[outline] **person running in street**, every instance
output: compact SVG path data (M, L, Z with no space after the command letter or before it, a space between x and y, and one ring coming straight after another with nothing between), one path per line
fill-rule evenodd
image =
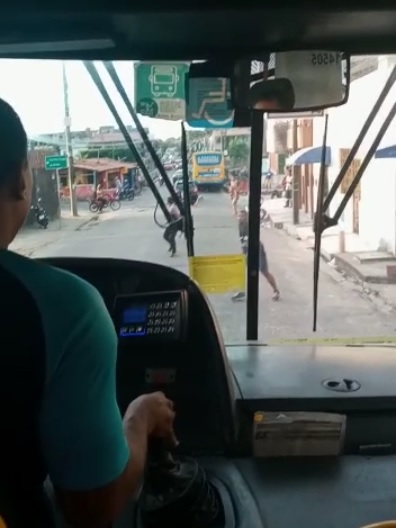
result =
M266 279L273 291L273 300L278 301L280 297L280 293L275 279L268 267L268 261L265 249L263 244L260 240L259 257L259 271ZM242 251L245 256L247 256L248 248L248 213L246 209L239 212L238 224L239 230L239 234L242 246ZM238 292L232 298L233 301L245 299L245 292Z
M171 221L165 229L163 237L169 244L170 246L168 251L171 253L171 257L175 256L176 252L176 238L177 232L182 230L182 218L179 209L170 196L167 201L168 207L169 212L171 216Z
M233 212L236 217L238 213L237 209L237 205L239 200L240 195L239 184L238 178L234 177L231 179L230 190L230 194L233 211Z

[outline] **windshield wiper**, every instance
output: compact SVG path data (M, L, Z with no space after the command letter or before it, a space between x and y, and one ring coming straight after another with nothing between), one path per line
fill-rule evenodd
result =
M396 81L396 65L392 71L384 87L366 120L342 167L332 186L329 191L327 196L324 201L323 208L324 212L328 210L330 204L342 182L358 151L366 135L378 113L383 103ZM331 223L332 218L328 218L329 223L326 228L337 224L337 220L335 223Z
M326 214L333 199L356 155L366 135L378 113L383 103L396 81L396 65L392 71L369 115L361 130L328 194L324 200L319 194L324 192L324 160L326 153L325 144L323 149L321 163L321 171L318 189L318 199L314 225L315 236L314 257L314 304L313 331L316 331L318 287L319 275L320 267L319 262L320 258L321 236L326 229L337 225L343 213L348 202L352 196L360 181L362 176L390 125L396 115L396 101L393 105L374 139L350 185L343 197L335 213L332 217ZM326 119L324 141L325 143L327 132L327 121Z
M151 177L139 152L121 118L112 100L107 91L96 67L92 61L82 61L85 67L114 118L123 137L129 149L140 168L145 179L159 206L168 222L172 221L168 208L167 208L161 195Z
M188 169L187 139L184 123L182 121L181 126L181 152L182 156L183 184L182 186L184 199L183 198L184 214L184 230L187 246L187 251L188 257L194 257L194 233L193 220L191 211L190 188Z
M116 88L134 122L137 129L142 139L144 144L148 151L172 199L178 208L182 216L185 216L184 206L182 201L176 193L168 175L163 166L156 151L155 150L131 102L128 97L125 89L120 79L112 62L104 62L103 64Z
M318 288L320 267L321 245L321 236L324 229L323 220L324 195L325 187L326 165L327 141L328 119L328 114L325 114L324 132L323 135L321 159L319 179L318 184L316 214L314 220L314 231L315 235L314 250L314 262L313 285L313 331L316 333L317 317Z

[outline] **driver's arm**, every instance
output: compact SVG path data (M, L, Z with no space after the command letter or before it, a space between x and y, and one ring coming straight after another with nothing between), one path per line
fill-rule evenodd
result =
M49 475L54 485L61 508L67 520L75 526L100 528L108 525L121 511L140 484L144 468L147 446L147 427L143 421L129 422L126 431L116 401L115 375L117 347L117 338L112 321L100 295L91 285L73 275L53 269L53 273L59 273L55 289L59 301L52 308L54 312L47 332L47 380L41 414L41 434L42 448Z

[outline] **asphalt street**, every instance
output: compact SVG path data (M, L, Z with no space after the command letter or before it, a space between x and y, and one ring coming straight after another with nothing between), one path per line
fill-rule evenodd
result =
M323 263L321 272L318 329L316 333L312 333L312 301L313 253L302 244L279 230L263 227L261 237L267 251L270 270L275 275L282 296L278 302L271 301L271 290L264 278L260 278L260 328L259 337L262 342L274 338L386 336L395 335L396 321L394 312L377 305L355 285L342 277L328 265ZM147 191L130 203L123 202L119 212L103 212L98 221L89 223L84 229L76 230L38 247L32 256L72 256L113 257L151 261L172 266L187 273L187 256L184 238L177 238L178 249L177 256L170 259L167 245L163 239L163 231L153 222L154 202L151 192ZM230 253L240 252L236 221L232 214L227 194L203 194L203 199L193 210L195 226L195 255ZM246 342L246 302L231 302L231 295L210 295L210 299L218 318L227 344ZM165 223L162 214L158 213L157 218L160 223Z

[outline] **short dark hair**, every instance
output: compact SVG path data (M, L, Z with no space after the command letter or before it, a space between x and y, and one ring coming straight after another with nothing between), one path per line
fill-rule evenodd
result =
M8 184L14 177L19 175L21 167L27 158L28 140L26 132L18 115L12 107L4 100L0 98L0 188Z
M250 102L252 107L262 100L275 101L278 103L282 110L290 111L294 108L295 102L295 95L292 83L287 79L278 79L274 81L272 80L263 81L255 83L250 90Z

